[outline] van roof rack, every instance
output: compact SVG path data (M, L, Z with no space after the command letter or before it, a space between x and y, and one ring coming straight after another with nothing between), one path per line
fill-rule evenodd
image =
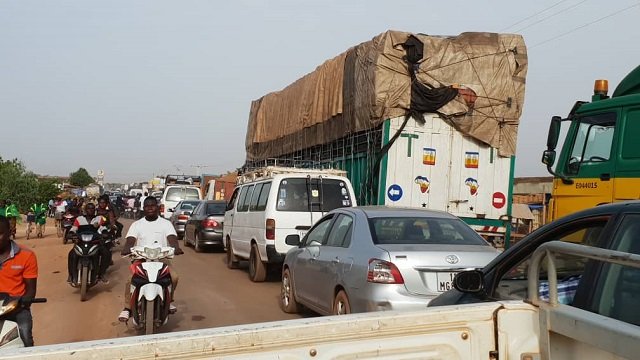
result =
M251 182L262 179L267 179L279 174L295 173L302 174L311 174L339 176L346 176L347 174L345 170L331 169L318 169L302 168L288 167L268 166L266 167L258 168L250 170L238 176L237 181L238 185Z

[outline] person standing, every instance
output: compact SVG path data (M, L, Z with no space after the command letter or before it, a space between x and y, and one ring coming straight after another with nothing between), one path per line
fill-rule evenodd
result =
M26 298L34 298L36 294L38 271L36 255L30 250L19 246L10 239L10 225L7 217L0 217L0 292L6 293L13 298L21 297ZM19 332L25 346L34 346L32 331L33 322L29 305L26 305L24 308L7 318L17 323Z

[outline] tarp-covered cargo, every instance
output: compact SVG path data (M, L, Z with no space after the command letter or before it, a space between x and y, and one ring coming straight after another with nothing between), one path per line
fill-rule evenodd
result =
M252 102L246 139L247 161L267 159L336 140L348 134L375 128L388 118L410 115L420 121L423 113L435 112L447 119L460 131L497 149L501 157L515 154L518 125L523 106L527 60L526 48L522 36L511 34L483 33L464 33L457 36L433 36L395 31L387 31L366 42L349 49L282 90L268 94Z

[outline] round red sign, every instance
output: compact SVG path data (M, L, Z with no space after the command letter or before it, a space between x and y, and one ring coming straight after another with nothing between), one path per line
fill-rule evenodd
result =
M505 206L506 202L506 196L501 192L494 192L492 198L492 204L495 208L499 209Z

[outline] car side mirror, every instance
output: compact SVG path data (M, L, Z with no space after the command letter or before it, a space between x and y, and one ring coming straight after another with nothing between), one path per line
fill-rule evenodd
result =
M456 290L466 293L478 293L484 290L484 284L483 273L478 270L470 270L466 271L463 271L455 275L453 281L453 285Z
M300 244L300 236L296 234L290 234L292 235L287 235L285 239L285 243L288 245L295 246L299 246Z
M174 208L170 208L169 207L168 212L175 212L175 209Z

